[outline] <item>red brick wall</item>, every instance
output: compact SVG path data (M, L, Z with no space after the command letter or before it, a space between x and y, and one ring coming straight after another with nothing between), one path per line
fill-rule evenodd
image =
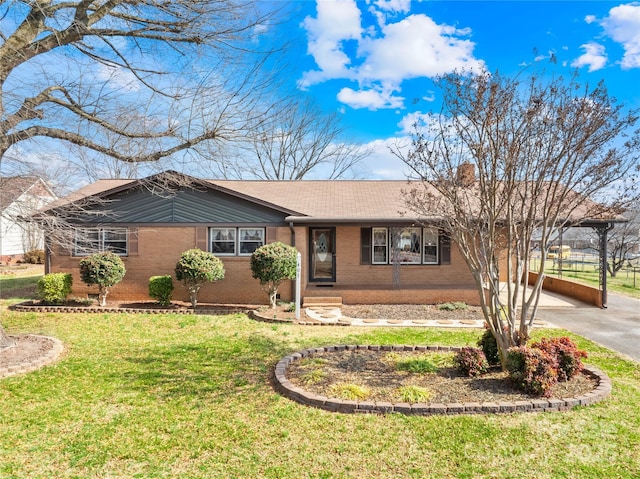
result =
M458 250L452 244L451 265L404 265L400 267L401 290L393 290L393 265L360 265L360 228L356 226L343 226L336 229L336 282L334 288L316 288L316 284L308 282L308 227L295 227L295 245L302 255L302 296L334 296L334 292L344 288L342 295L344 303L437 303L451 301L464 301L470 304L477 304L478 294L475 290L474 282ZM139 227L138 254L123 258L127 271L124 280L112 289L108 299L130 301L150 300L148 293L148 281L151 276L169 274L174 278L174 300L187 301L188 296L181 284L175 280L174 267L181 253L196 246L196 227ZM252 278L248 257L221 257L226 271L224 280L203 286L198 297L200 302L243 304L267 304L267 295L261 288L258 281ZM51 260L51 272L71 272L73 276L73 296L84 297L88 294L97 294L97 288L84 285L80 278L78 265L81 258L61 255L55 250ZM284 281L279 290L281 298L286 301L294 300L294 281ZM275 239L291 245L293 237L289 227L281 227L276 230Z

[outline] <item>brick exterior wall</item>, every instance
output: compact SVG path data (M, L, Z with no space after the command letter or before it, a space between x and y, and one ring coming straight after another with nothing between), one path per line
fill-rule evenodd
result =
M451 265L401 265L400 270L401 289L393 289L393 265L360 265L360 226L340 226L336 228L336 281L332 288L323 288L309 281L309 227L296 226L293 234L289 227L270 228L267 234L268 239L295 245L302 255L302 296L341 296L344 304L403 303L422 303L429 304L456 301L463 301L469 304L478 304L478 294L473 279L456 247L452 244ZM138 253L123 258L127 271L123 281L111 289L108 299L123 301L148 301L148 281L151 276L168 274L174 277L175 288L173 298L177 301L188 301L188 296L182 285L175 280L174 269L181 253L196 246L196 226L152 226L138 228ZM246 304L268 304L268 297L251 274L248 256L221 256L225 269L225 279L212 284L206 284L199 293L198 300L203 303ZM71 272L73 276L73 296L80 297L97 293L97 288L86 286L79 277L79 258L62 254L59 249L53 249L50 272ZM294 281L285 281L279 289L281 300L291 301L295 298Z

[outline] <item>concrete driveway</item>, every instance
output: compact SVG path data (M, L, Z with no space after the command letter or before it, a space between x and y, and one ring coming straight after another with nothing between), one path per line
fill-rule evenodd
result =
M545 292L538 313L538 318L554 325L571 331L640 362L640 300L608 293L608 308L602 309Z

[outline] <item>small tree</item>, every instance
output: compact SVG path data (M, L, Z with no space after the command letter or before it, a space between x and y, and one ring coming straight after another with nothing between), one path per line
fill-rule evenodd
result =
M80 272L82 281L88 285L99 285L99 305L105 306L109 288L120 282L123 278L126 272L125 265L119 256L112 252L100 252L84 258L80 261Z
M175 270L177 280L182 282L189 294L192 307L195 308L197 304L197 295L201 287L208 282L214 282L224 278L225 271L222 261L211 253L195 248L182 253L179 261L176 265Z
M268 293L271 308L275 308L278 289L280 284L286 279L292 279L296 277L297 250L293 247L280 242L275 242L263 246L255 250L251 257L251 268L253 277L259 280L263 288Z

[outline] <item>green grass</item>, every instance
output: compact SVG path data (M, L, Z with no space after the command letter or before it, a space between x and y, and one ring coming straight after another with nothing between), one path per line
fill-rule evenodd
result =
M310 408L281 397L270 385L274 366L281 357L304 348L335 344L415 344L474 345L482 331L422 328L376 328L312 327L254 322L243 315L213 316L24 313L13 312L1 307L0 320L9 333L37 333L54 336L66 345L64 356L57 363L37 371L0 380L0 478L10 478L374 478L639 478L640 472L640 365L575 335L569 335L591 354L587 361L605 370L613 380L613 396L602 403L564 413L414 417L399 415L344 415ZM564 330L541 330L534 337L567 334Z

